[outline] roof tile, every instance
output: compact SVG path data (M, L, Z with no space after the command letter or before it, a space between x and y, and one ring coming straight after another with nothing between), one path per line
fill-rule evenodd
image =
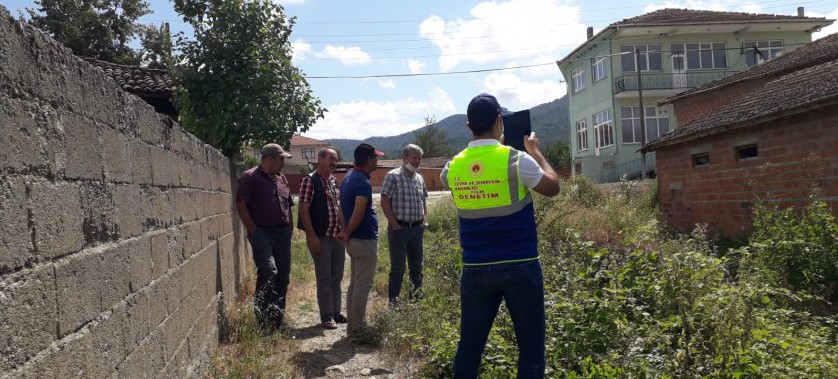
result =
M838 102L838 55L828 62L791 72L770 81L760 87L717 109L711 114L675 129L649 145L646 149L651 150L661 146L706 133L712 133L726 128L747 126L765 119L796 113L809 108L826 106Z
M176 89L173 79L165 70L152 69L135 66L127 66L90 58L83 58L89 63L103 70L105 74L116 82L124 91L143 97L164 97L168 98Z
M661 104L671 103L676 100L690 97L735 84L767 76L777 76L792 71L829 61L838 57L838 32L807 44L791 52L774 59L735 74L677 94L659 102Z
M727 12L703 10L680 9L666 8L622 20L610 25L612 26L667 25L702 24L769 21L771 22L782 21L801 21L824 20L826 18L819 18L782 15L745 13L739 12Z

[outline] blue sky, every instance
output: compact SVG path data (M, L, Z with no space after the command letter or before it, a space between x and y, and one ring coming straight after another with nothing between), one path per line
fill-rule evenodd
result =
M598 1L509 0L484 2L459 0L383 1L294 0L282 2L287 15L298 18L293 31L294 63L305 72L315 94L329 111L306 135L315 138L361 138L400 134L423 126L425 117L434 116L439 120L456 113L463 113L470 98L481 92L495 93L502 105L512 110L526 109L562 97L567 90L555 61L563 57L584 40L586 26L593 26L596 33L610 23L665 7L795 15L798 6L805 6L806 16L838 19L838 4L833 0L776 0ZM147 22L170 22L173 33L186 28L167 0L147 0L154 12L141 20ZM17 9L33 6L33 0L0 0L15 15ZM838 31L838 24L817 33L815 39ZM374 76L421 74L416 76L378 77ZM486 70L476 73L457 72Z

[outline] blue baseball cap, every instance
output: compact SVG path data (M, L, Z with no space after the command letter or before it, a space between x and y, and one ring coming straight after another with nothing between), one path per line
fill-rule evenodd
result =
M481 93L473 98L470 102L467 108L467 119L469 123L474 126L483 126L493 124L499 115L510 113L506 108L502 107L494 96L486 93Z

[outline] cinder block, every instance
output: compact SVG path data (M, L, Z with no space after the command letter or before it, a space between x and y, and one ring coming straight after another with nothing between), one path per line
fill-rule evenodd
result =
M5 276L0 281L0 372L7 372L29 360L40 351L48 347L56 338L56 310L55 280L53 267L48 265L39 267L33 270L26 270Z
M3 137L3 147L0 151L0 169L18 172L27 172L29 168L43 165L43 158L41 141L39 137L40 131L34 116L37 111L32 104L26 104L19 100L12 99L3 95L0 99L0 133Z
M172 225L175 221L175 217L179 217L175 212L173 205L169 196L168 192L156 187L147 188L145 192L149 199L152 211L146 229L153 229L166 228Z
M137 236L143 233L147 219L147 214L150 210L151 204L148 199L144 194L142 188L138 186L126 184L118 184L113 187L113 195L115 210L115 220L116 226L119 231L120 238L129 238Z
M132 159L132 177L133 183L141 185L149 185L153 184L151 148L142 141L132 140L128 142Z
M125 243L128 253L128 267L129 271L128 276L130 280L130 286L131 292L135 292L145 287L151 282L153 273L153 263L151 247L152 245L152 238L148 236L144 236L137 239Z
M114 372L116 368L126 357L125 344L126 333L128 322L127 315L124 308L120 308L115 312L105 312L102 317L90 326L91 337L90 355L91 353L91 377L103 378Z
M57 343L57 349L53 350L45 359L55 378L71 378L96 377L95 373L92 369L92 345L93 337L88 329L84 328L78 332L67 336Z
M164 126L153 111L140 110L140 111L137 115L139 134L140 139L151 145L162 146Z
M14 177L0 176L0 221L3 231L0 235L0 273L18 269L26 263L34 260L32 237L28 224L29 219L26 192L27 188L23 179Z
M40 181L31 181L27 185L30 197L31 220L34 227L34 243L38 259L49 258L79 251L82 247L84 242L83 224L85 219L81 206L81 197L79 188L72 184L66 183L51 183Z
M97 288L101 299L101 311L106 311L118 305L130 292L130 287L132 274L130 270L129 258L131 243L137 243L133 240L132 242L114 245L102 250L99 254L100 258L100 262Z
M150 291L146 288L137 292L126 298L125 306L125 310L127 317L127 322L125 334L125 354L132 354L150 334L150 311L151 309L149 295Z
M161 324L166 318L168 315L168 307L165 287L168 285L168 280L165 276L164 278L157 280L147 287L149 302L149 327L152 332L160 328Z
M115 186L102 182L84 181L79 183L79 187L81 195L81 203L84 216L82 228L86 246L91 246L102 243L114 241L119 238L119 232L115 219L115 208L113 200L113 191Z
M62 113L60 119L66 142L65 146L67 158L64 176L70 179L85 179L102 180L104 167L102 153L101 130L95 123L80 116L70 113Z
M100 292L102 287L100 281L100 273L101 257L96 252L85 252L62 259L55 267L55 282L57 291L58 311L58 337L63 337L78 330L83 326L93 320L100 314L101 302Z
M102 151L104 167L104 175L106 181L120 183L132 183L132 162L134 158L131 153L131 147L130 143L131 139L118 131L111 128L106 127L101 129L102 141Z
M167 229L167 233L168 241L167 245L168 259L170 268L176 268L182 264L186 259L185 253L186 249L187 234L183 226L174 226Z
M155 280L166 274L169 268L168 243L168 236L166 230L154 232L150 237L151 241L152 276Z
M151 378L158 377L157 372L164 367L162 359L162 348L150 338L142 341L137 348L133 350L119 366L117 370L119 378Z

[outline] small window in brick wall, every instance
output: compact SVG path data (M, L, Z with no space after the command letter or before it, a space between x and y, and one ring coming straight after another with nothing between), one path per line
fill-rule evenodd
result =
M692 163L693 167L708 165L710 162L709 154L707 153L702 153L700 154L696 154L692 156Z
M758 157L758 146L755 144L748 144L750 145L736 146L736 156L737 160L751 159Z

